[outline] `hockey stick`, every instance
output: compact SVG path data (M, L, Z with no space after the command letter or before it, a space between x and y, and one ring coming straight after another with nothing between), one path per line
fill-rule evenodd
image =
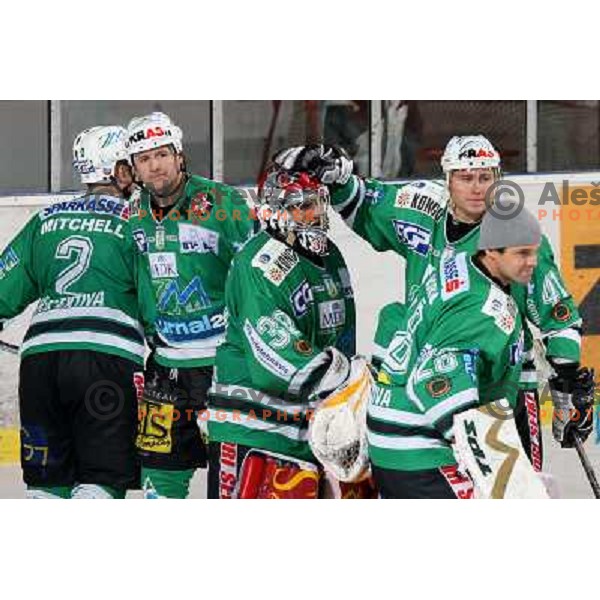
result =
M600 499L600 487L594 470L583 447L583 445L578 435L574 435L575 445L577 452L596 499Z
M14 345L4 341L0 340L0 350L13 354L18 354L19 352L19 346Z
M600 499L600 487L594 470L589 460L578 435L576 433L574 437L576 449L587 478L591 486L596 499ZM545 356L544 346L539 340L535 340L534 345L536 364L544 371L542 375L546 380L550 377L550 373L553 371Z

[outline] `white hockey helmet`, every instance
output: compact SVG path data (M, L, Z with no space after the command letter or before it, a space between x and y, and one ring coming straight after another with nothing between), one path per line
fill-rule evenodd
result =
M482 135L476 135L472 136L455 136L450 139L444 151L441 161L441 165L444 173L448 174L453 171L460 170L486 168L500 169L500 156L498 152L487 138Z
M127 142L128 152L130 157L138 153L168 145L172 145L177 153L182 153L183 149L182 142L183 136L180 128L173 124L169 116L161 112L155 112L141 117L134 117L129 123L127 129Z
M116 126L97 126L82 131L75 139L73 146L73 166L75 170L81 177L81 182L85 184L104 183L110 183L115 175L115 169L118 161L125 161L129 164L126 142L127 133L124 127Z

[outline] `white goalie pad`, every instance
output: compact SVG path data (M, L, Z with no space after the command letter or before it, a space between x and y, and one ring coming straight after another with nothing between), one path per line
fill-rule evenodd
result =
M454 451L461 470L466 470L473 481L475 492L474 497L482 499L546 499L550 498L540 475L535 472L522 447L513 416L501 407L494 408L495 402L480 408L469 410L454 416L454 430L455 442Z
M309 425L309 444L315 456L323 466L342 482L353 482L359 480L367 474L368 466L368 451L366 431L366 410L373 383L373 379L365 359L356 357L351 363L350 374L346 381L319 404L315 410Z

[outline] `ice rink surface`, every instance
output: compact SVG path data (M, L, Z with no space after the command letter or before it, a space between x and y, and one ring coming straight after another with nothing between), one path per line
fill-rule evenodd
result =
M404 299L402 284L402 260L390 253L378 254L357 236L345 228L335 214L332 219L333 237L344 255L352 276L357 306L357 348L360 353L369 355L371 351L371 340L375 329L378 310L387 303ZM592 493L575 449L560 449L552 438L549 428L544 428L544 470L555 476L561 498L593 498ZM17 424L17 382L18 358L0 351L0 427ZM21 474L19 466L0 466L0 498L23 498L24 488L20 478ZM11 217L0 220L0 249L4 246L25 222L32 210L15 211L11 209L0 209L0 214ZM28 322L28 314L16 319L2 334L2 340L16 343L20 342ZM591 462L600 474L600 447L596 442L595 431L585 445ZM192 498L202 498L205 494L205 472L198 472L192 484ZM131 497L141 497L138 492Z
M544 469L555 477L560 497L572 499L579 498L593 499L592 492L575 449L562 449L554 442L549 428L544 428L544 448L545 452ZM21 472L18 466L0 467L0 498L23 498L25 488L21 480ZM198 499L206 497L206 471L198 471L192 482L190 497ZM600 447L595 442L595 438L590 437L585 446L589 459L600 475ZM130 492L127 498L141 498L141 492Z

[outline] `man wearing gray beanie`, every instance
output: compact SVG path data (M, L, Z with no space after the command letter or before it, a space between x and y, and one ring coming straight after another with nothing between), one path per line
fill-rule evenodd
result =
M514 282L526 285L530 280L537 262L537 252L542 236L539 224L533 215L523 207L519 211L518 204L502 200L484 215L481 223L477 254L474 258L474 264L504 285ZM594 380L594 371L587 368L580 368L577 363L558 363L551 360L555 375L548 380L554 408L552 425L553 435L560 443L563 448L572 448L575 444L575 436L582 442L589 436L593 428ZM512 290L512 295L518 297L520 289Z
M471 438L469 443L482 471L465 474L457 465L465 458L454 444L458 423L469 428L469 417L456 421L456 415L501 399L509 400L510 408L515 409L524 347L523 321L511 293L513 284L528 284L537 263L537 252L543 238L540 226L531 213L515 204L504 203L487 212L482 221L477 254L465 252L443 256L438 267L429 270L407 309L412 318L408 331L393 344L399 351L386 357L369 403L367 424L370 460L374 479L382 498L469 498L482 493L482 477L505 483L503 490L512 489L510 493L481 497L533 497L537 479L532 469L526 484L507 484L514 471L493 470L484 459L495 446L487 434ZM396 376L398 361L404 361L405 379ZM565 402L581 410L584 403L577 405L573 393ZM583 421L565 424L576 432ZM499 419L505 429L509 426L506 415ZM527 458L520 458L520 471L527 463ZM513 452L520 450L515 446L506 446Z
M485 213L481 223L477 257L478 264L483 266L495 279L505 286L512 282L527 284L530 280L537 262L537 250L541 242L542 232L538 221L524 206L520 210L517 202L504 202Z

